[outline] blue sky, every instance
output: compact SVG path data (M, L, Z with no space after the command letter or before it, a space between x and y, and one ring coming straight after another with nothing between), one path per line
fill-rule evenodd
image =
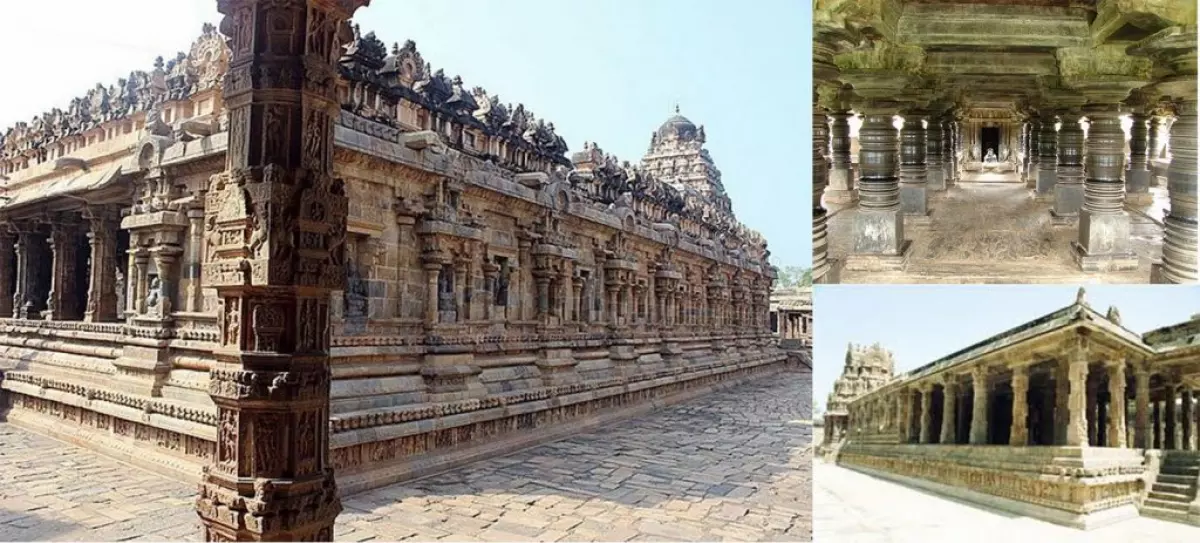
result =
M680 105L682 114L707 128L708 145L740 220L766 235L775 265L811 265L810 205L811 131L810 4L793 0L757 0L751 3L710 0L512 0L376 0L356 17L364 32L372 30L388 44L413 39L426 60L449 75L461 75L467 87L482 86L507 102L520 103L554 124L574 151L590 140L623 160L638 161L648 146L651 133ZM1 67L7 73L36 74L37 84L0 86L0 130L52 107L63 107L101 80L107 85L134 69L148 69L157 54L168 58L189 46L203 23L219 21L214 0L42 0L38 2L14 2L0 21L0 47L10 51L28 50L36 42L37 54L7 55Z
M946 286L932 285L910 286L822 286L814 294L814 402L823 405L835 381L842 371L847 343L868 344L878 342L894 353L897 373L909 370L1033 319L1074 303L1078 286L1028 285ZM1200 299L1194 287L1170 286L1117 286L1093 285L1086 287L1088 304L1102 313L1114 304L1118 309L1124 326L1138 333L1183 321L1200 312Z

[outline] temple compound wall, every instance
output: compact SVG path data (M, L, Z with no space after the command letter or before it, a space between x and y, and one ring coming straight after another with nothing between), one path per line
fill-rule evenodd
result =
M322 337L317 329L289 338L279 306L228 304L211 285L251 285L278 271L266 264L332 240L329 250L346 279L330 299L331 318L307 319L300 325L331 328L330 460L343 493L377 486L649 408L651 400L676 399L783 368L786 355L774 345L768 323L768 297L774 275L763 238L736 221L705 143L704 130L677 114L655 132L650 153L640 166L620 162L591 143L571 155L551 124L428 66L412 42L388 48L372 34L353 36L340 60L332 149L335 196L349 199L344 211L332 201L303 203L309 217L345 213L345 231L324 231L300 217L278 215L297 208L286 191L262 195L283 172L267 165L258 180L225 173L226 152L287 156L288 135L304 120L264 104L262 138L248 138L245 125L222 101L251 74L229 69L230 51L214 27L206 26L191 51L73 101L67 111L55 110L9 129L0 140L0 174L6 192L0 210L0 387L8 420L183 478L196 478L239 429L220 415L212 396L248 392L269 398L290 376L230 375L213 354L240 344L265 353L297 338ZM251 228L229 228L229 217L250 216ZM271 443L269 429L256 429L256 444ZM284 233L264 226L281 222L296 224ZM295 431L321 431L314 419Z
M1193 407L1193 392L1200 384L1200 318L1140 335L1122 326L1116 307L1103 314L1089 307L1082 288L1076 303L985 340L912 371L848 403L849 427L837 461L848 467L1016 513L1088 530L1140 514L1191 523L1200 522L1200 504L1196 492L1200 463L1196 440L1198 411Z

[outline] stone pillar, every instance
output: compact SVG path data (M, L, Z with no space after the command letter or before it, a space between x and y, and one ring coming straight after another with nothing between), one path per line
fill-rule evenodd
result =
M1082 116L1076 111L1065 111L1062 116L1062 123L1058 133L1056 182L1054 186L1055 205L1051 212L1057 224L1070 224L1077 220L1084 201L1084 133L1080 123Z
M0 227L0 318L8 318L14 316L13 310L14 306L13 301L15 293L9 286L14 280L16 259L15 252L15 236L7 229Z
M928 144L925 124L926 116L912 111L905 114L900 134L900 163L899 176L901 210L907 217L923 218L929 214L927 188L927 170L926 153Z
M988 405L990 397L987 380L988 375L986 367L978 366L972 370L973 400L973 410L970 431L970 444L975 445L987 444L988 438Z
M1030 130L1028 143L1030 148L1028 165L1025 178L1026 186L1030 188L1035 188L1039 177L1040 155L1040 142L1041 130L1043 119L1039 118L1030 118Z
M200 274L204 233L203 224L205 214L202 207L188 209L187 214L189 221L189 250L188 263L184 275L189 281L186 294L186 311L198 313L204 311L203 302L203 292ZM203 199L202 192L199 198Z
M894 109L888 107L870 106L865 108L864 122L860 130L859 189L858 213L855 217L853 247L855 261L864 260L853 264L856 269L903 269L909 244L904 238L904 222L902 214L898 170L898 132L892 124ZM852 265L849 259L846 266Z
M1134 366L1135 388L1135 447L1144 449L1152 447L1150 420L1150 407L1149 392L1150 372L1145 368L1139 365Z
M1082 270L1103 272L1137 269L1138 259L1131 246L1132 235L1130 218L1124 208L1124 135L1117 105L1094 104L1088 107L1088 116L1091 122L1086 141L1084 200L1079 222L1078 241L1073 244L1075 260Z
M957 406L958 383L949 377L945 382L943 389L943 412L941 432L939 443L944 444L953 444L957 442L956 427L956 419L955 415Z
M1177 444L1176 419L1176 396L1175 383L1170 380L1165 387L1164 407L1163 411L1164 431L1164 442L1163 449L1168 449L1173 450L1178 448Z
M149 254L144 247L130 248L134 262L135 277L132 286L133 291L131 303L133 311L138 315L142 315L146 313L147 309L146 304L146 299L149 286L148 272L149 268Z
M1029 372L1028 366L1021 364L1012 369L1013 373L1011 382L1013 393L1012 418L1009 444L1013 446L1028 446L1028 429L1027 425L1028 413L1028 400Z
M442 268L442 264L435 262L425 262L423 265L427 284L425 306L425 326L433 326L439 322L439 276Z
M1195 74L1192 74L1190 96L1177 105L1178 119L1172 124L1169 133L1172 157L1168 170L1167 179L1170 204L1168 213L1164 219L1163 262L1153 270L1151 280L1155 283L1196 283L1200 275L1197 271L1197 245L1198 241L1197 216L1197 110Z
M1069 417L1066 430L1066 446L1088 447L1088 441L1087 390L1088 363L1086 346L1075 347L1069 355L1067 371L1069 384L1068 411Z
M219 27L229 34L231 57L223 93L230 124L226 171L213 178L206 199L206 214L219 233L214 239L232 242L213 247L203 269L205 284L215 287L220 301L218 324L220 339L209 378L209 392L217 408L215 456L203 472L197 504L205 541L261 540L330 541L341 505L330 460L330 292L344 289L348 203L343 182L333 178L333 120L340 112L335 83L346 19L370 0L222 0L217 6L226 18ZM251 232L265 241L256 246L246 243L243 232ZM308 240L303 250L290 250L291 239ZM270 205L271 213L252 215Z
M50 282L51 286L46 304L47 309L42 316L47 320L72 320L80 317L75 299L77 238L76 224L65 220L57 220L51 226L51 236L47 239L52 256L52 264Z
M1181 434L1181 449L1186 450L1192 450L1193 420L1192 397L1192 390L1186 389L1181 392L1181 412L1180 416Z
M1099 418L1098 384L1094 381L1088 380L1085 393L1086 397L1085 401L1086 407L1088 444L1102 444L1098 439L1099 426L1103 424L1103 420Z
M821 201L829 173L829 165L825 159L825 150L829 144L829 129L823 109L817 106L817 93L814 85L814 92L812 116L812 128L813 132L812 153L813 166L812 177L812 210L813 260L812 276L814 283L836 282L836 276L825 277L832 271L836 272L835 266L829 262L828 253L827 212Z
M910 434L912 426L912 410L911 393L907 390L901 390L896 392L896 400L899 404L897 411L900 423L898 429L900 443L908 443L910 440Z
M933 428L932 427L932 385L926 385L918 391L921 395L921 410L920 433L920 443L925 444L932 443Z
M1149 143L1148 138L1148 116L1141 112L1134 112L1130 114L1131 121L1129 147L1129 161L1126 173L1126 194L1132 200L1149 200L1149 194L1150 178L1152 174L1148 158Z
M90 250L90 266L86 308L83 317L86 322L106 322L116 320L118 315L116 288L116 241L115 234L118 226L113 216L97 211L88 215L90 229L88 235Z
M954 147L953 143L956 129L952 117L948 117L941 121L942 129L942 150L943 172L944 185L948 188L953 185L957 178L957 160L954 154Z
M1109 405L1107 412L1108 416L1107 443L1108 447L1123 448L1127 446L1126 429L1126 374L1124 361L1118 361L1108 366L1108 379Z
M1157 401L1153 401L1153 449L1163 449L1163 445L1164 441L1163 436L1162 411L1161 406L1161 402Z
M469 320L470 314L469 292L472 286L469 261L464 259L458 259L454 264L455 309L456 317L458 322L465 322Z
M944 147L943 140L945 136L942 120L931 117L927 122L927 128L926 135L927 139L926 154L927 167L926 172L926 186L929 191L941 191L946 189L945 167L943 151Z
M847 111L838 111L830 114L831 166L829 172L829 183L824 192L825 203L849 204L857 198L856 188L852 170L850 128L848 120L853 115Z
M1036 194L1048 196L1055 193L1054 189L1057 179L1056 158L1058 154L1058 135L1056 126L1057 120L1054 114L1050 112L1043 112L1039 120L1040 130L1038 137L1038 168L1036 182Z
M1057 360L1054 368L1055 390L1054 419L1054 442L1057 446L1066 444L1067 426L1070 420L1069 409L1069 398L1070 390L1068 366L1067 360Z
M536 297L537 319L544 322L550 315L550 279L549 272L541 268L533 270L534 282L536 286ZM614 311L614 322L616 322L615 317L616 304L614 299L613 307Z

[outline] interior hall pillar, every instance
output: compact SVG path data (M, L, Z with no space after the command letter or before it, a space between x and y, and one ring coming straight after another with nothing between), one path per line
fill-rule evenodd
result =
M959 155L960 149L959 140L961 135L959 123L952 118L946 122L949 135L945 142L944 152L946 160L947 170L947 186L953 186L960 180L959 163Z
M854 222L853 255L847 259L847 267L869 270L903 270L910 244L904 237L904 221L900 195L898 151L900 147L897 130L891 123L896 111L894 106L872 104L864 108L864 121L860 129L859 180L859 203Z
M209 392L216 407L216 455L203 472L196 506L206 541L259 540L330 541L341 505L330 460L330 292L344 289L348 202L343 181L333 178L333 120L340 112L336 91L341 37L348 37L346 19L370 0L220 0L217 7L225 18L219 27L228 35L231 57L223 91L230 126L225 172L212 177L206 197L206 221L215 225L214 245L203 268L204 282L217 290L219 339L209 377Z
M1013 393L1012 416L1009 444L1013 446L1028 446L1028 403L1029 369L1027 365L1022 364L1014 367L1011 383Z
M821 201L829 179L829 163L826 159L826 150L830 148L830 130L826 110L820 99L820 92L837 92L842 85L837 80L839 72L833 60L835 55L843 48L851 45L853 41L847 30L839 25L818 24L813 27L812 118L813 139L812 144L812 226L813 244L812 277L814 283L838 283L838 263L828 259L827 212Z
M1055 193L1054 189L1057 179L1056 159L1058 155L1058 144L1057 119L1053 112L1045 111L1040 114L1039 122L1040 128L1038 138L1038 168L1036 182L1036 194L1048 196Z
M904 116L904 120L900 133L900 161L899 176L901 208L907 219L919 219L929 216L927 186L927 162L926 155L928 143L925 122L927 116L915 111L909 111Z
M1148 115L1136 111L1130 114L1131 121L1129 147L1129 161L1126 172L1126 195L1133 201L1145 201L1149 199L1149 191L1151 172L1148 156L1149 145L1148 136Z
M1133 55L1151 57L1158 78L1152 87L1155 93L1173 98L1177 119L1169 130L1168 141L1172 157L1167 175L1168 193L1170 208L1164 219L1163 262L1152 269L1151 281L1155 283L1194 283L1198 281L1197 262L1198 233L1197 226L1197 64L1196 58L1197 30L1194 19L1188 27L1172 27L1162 30L1129 48L1127 52Z
M1029 159L1025 178L1026 186L1030 188L1035 188L1039 178L1040 152L1040 138L1043 119L1039 118L1031 118L1029 126Z
M829 114L830 121L831 163L828 186L824 192L825 203L850 204L858 197L852 171L850 127L848 121L852 115L849 111L841 110Z
M15 266L16 262L15 249L16 236L5 227L0 226L0 318L8 318L13 317L13 298L15 294L10 286L14 282Z
M956 419L955 415L957 407L958 383L952 378L948 378L945 382L943 389L943 412L941 430L939 443L944 444L955 444L957 441L956 430Z
M988 406L990 399L990 393L987 380L988 375L987 368L982 366L972 369L973 409L970 431L970 444L975 445L987 444L988 438Z
M932 427L932 385L926 385L918 391L921 395L921 410L920 433L920 443L925 444L932 443L933 428Z
M1164 407L1163 411L1164 427L1164 442L1163 449L1168 449L1173 450L1178 448L1177 436L1176 401L1176 383L1169 380L1164 389Z
M1087 111L1091 124L1086 137L1084 200L1079 222L1078 241L1073 244L1073 257L1082 270L1102 272L1137 269L1138 259L1131 246L1132 235L1130 218L1124 208L1124 135L1117 104L1100 103L1088 106Z
M116 287L116 233L119 226L114 216L101 210L91 210L87 217L89 224L88 238L90 249L90 259L89 280L86 309L83 316L86 322L107 322L117 320L118 314Z
M1088 447L1087 381L1088 375L1087 340L1079 338L1080 345L1074 346L1068 356L1067 375L1069 385L1068 406L1069 417L1066 429L1066 446Z
M1107 411L1108 419L1107 446L1117 448L1123 448L1127 447L1126 428L1126 374L1124 361L1118 361L1108 366L1108 382L1109 404Z
M78 243L78 224L64 217L52 223L50 236L47 240L52 256L52 262L49 293L46 304L46 309L42 315L45 320L72 320L81 317L75 292L76 286L76 270Z
M945 168L943 151L944 147L943 140L945 136L943 125L943 121L932 116L927 122L926 138L927 136L926 157L927 166L926 173L926 186L929 191L941 191L946 189Z
M1058 133L1056 180L1054 187L1055 204L1051 212L1057 224L1069 224L1077 221L1084 199L1084 134L1081 124L1082 116L1077 110L1067 110L1062 115L1062 123Z
M1192 450L1193 421L1192 392L1190 389L1185 389L1181 391L1181 414L1180 412L1181 450Z
M1134 367L1135 389L1135 434L1134 447L1143 449L1152 447L1150 420L1150 395L1149 390L1150 372L1145 368L1138 365Z

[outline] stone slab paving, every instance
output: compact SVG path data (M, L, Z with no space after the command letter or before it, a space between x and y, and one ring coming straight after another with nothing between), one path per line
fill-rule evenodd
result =
M635 419L506 456L490 459L438 475L346 497L334 534L337 541L402 540L498 541L811 540L811 374L787 373L715 393ZM195 488L5 424L0 424L0 540L199 540L199 532L192 504Z
M870 476L818 460L814 465L814 535L816 541L848 541L867 543L918 543L977 541L1077 542L1122 543L1143 541L1182 542L1200 540L1200 528L1148 518L1137 518L1086 532L1020 516L985 509L959 501Z

